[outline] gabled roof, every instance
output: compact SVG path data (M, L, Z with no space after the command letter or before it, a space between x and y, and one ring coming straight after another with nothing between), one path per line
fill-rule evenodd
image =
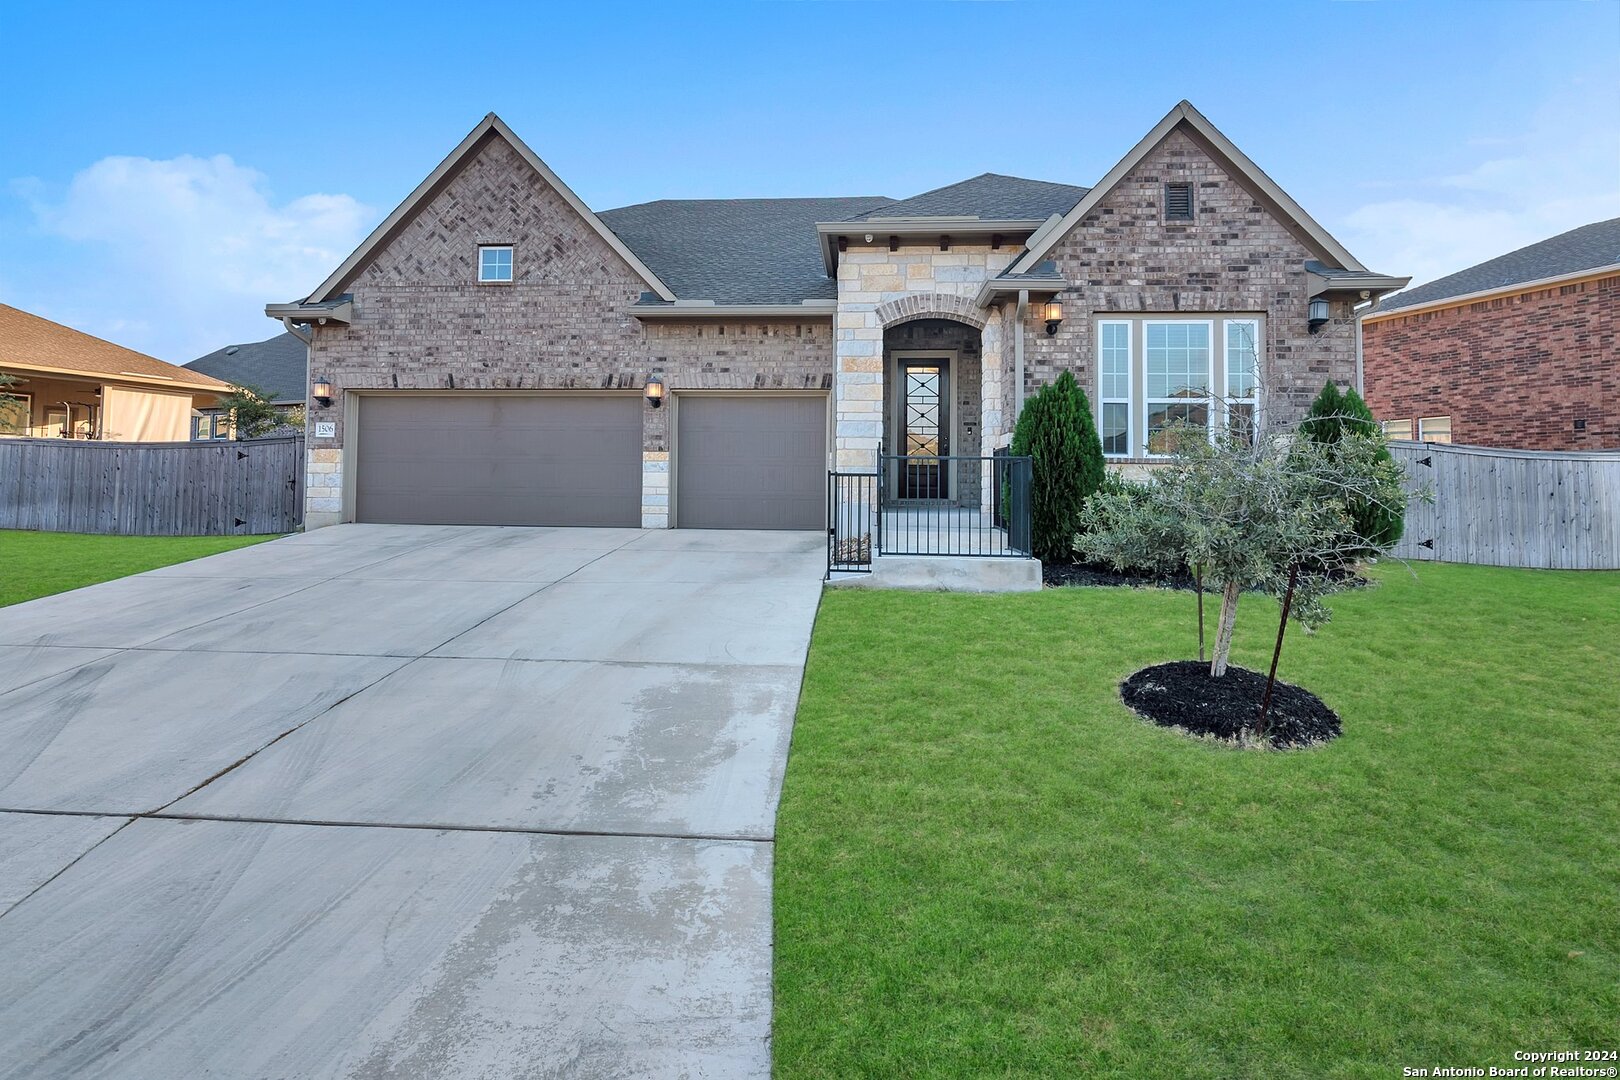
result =
M177 389L223 392L227 385L208 375L168 363L5 304L0 304L0 366L16 371L82 375Z
M1620 269L1620 217L1576 228L1384 299L1371 314L1375 315L1508 288L1612 267Z
M837 283L824 272L815 222L832 217L842 217L893 202L882 196L838 198L661 200L603 211L597 216L650 266L683 299L704 299L722 303L795 303L807 299L833 299Z
M847 220L877 222L885 218L970 217L985 219L1022 219L1043 220L1051 215L1066 213L1089 189L1079 186L990 173L984 174L854 215Z
M1239 179L1267 201L1304 242L1316 249L1319 259L1333 268L1357 271L1367 270L1353 256L1207 119L1185 99L1179 103L1076 204L1050 229L1038 239L1032 236L1032 245L1009 269L1012 273L1026 272L1045 258L1061 239L1069 232L1174 130L1181 129L1189 134Z
M676 297L666 284L591 211L577 195L495 114L491 111L440 164L362 243L327 280L305 299L306 304L317 304L335 298L361 269L453 178L462 164L471 159L489 138L499 137L508 142L564 199L632 268L663 299L672 300Z
M307 346L302 339L291 333L283 333L263 341L224 347L188 363L185 367L237 386L249 386L264 392L273 404L300 403L305 399L307 380Z

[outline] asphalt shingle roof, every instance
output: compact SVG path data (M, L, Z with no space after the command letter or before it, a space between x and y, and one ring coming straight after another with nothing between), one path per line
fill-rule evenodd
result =
M1565 275L1620 262L1620 217L1577 228L1384 299L1375 310L1382 313L1455 297L1510 287L1517 284Z
M598 212L598 217L682 299L711 300L722 303L796 303L805 299L835 299L836 283L825 271L815 226L818 221L838 220L893 201L875 197L711 200L661 200Z
M188 363L186 367L234 385L251 386L265 393L272 402L302 402L305 397L307 360L305 343L292 333L283 333L263 341L224 347Z
M188 378L193 372L5 304L0 304L0 366L7 362L50 367L108 377L127 375L173 380L188 386L223 389L212 378Z
M882 218L907 217L955 216L1013 220L1043 220L1053 214L1065 214L1088 192L1090 188L990 173L984 174L857 214L849 220L871 221Z

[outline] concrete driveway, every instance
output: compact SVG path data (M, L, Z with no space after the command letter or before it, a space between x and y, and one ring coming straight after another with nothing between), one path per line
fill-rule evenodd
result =
M819 534L345 525L0 610L0 1077L731 1077L769 1074L772 827L825 555Z

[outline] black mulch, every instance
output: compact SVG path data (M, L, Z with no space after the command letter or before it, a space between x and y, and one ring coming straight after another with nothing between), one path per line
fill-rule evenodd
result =
M1043 583L1048 587L1087 586L1157 587L1191 591L1196 587L1192 574L1184 570L1175 573L1165 572L1119 571L1106 564L1086 563L1042 563ZM1352 588L1366 585L1370 582L1349 569L1342 572L1346 586ZM1219 592L1206 582L1206 593Z
M1257 714L1266 683L1265 674L1230 665L1222 678L1211 678L1208 663L1188 660L1161 664L1139 670L1121 683L1121 695L1126 705L1155 724L1234 743L1255 741ZM1315 695L1299 687L1278 680L1273 690L1265 738L1275 749L1297 749L1328 741L1341 735L1340 718Z

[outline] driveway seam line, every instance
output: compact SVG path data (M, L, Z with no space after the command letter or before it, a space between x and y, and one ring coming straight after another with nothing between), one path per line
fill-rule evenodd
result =
M492 833L569 837L634 838L763 844L774 844L774 838L720 833L694 833L647 831L639 832L603 829L579 829L509 826L492 826L397 822L383 822L194 814L161 810L133 813L0 807L0 814L77 817L126 817L131 819L281 825L332 828L396 829L422 831Z
M64 874L80 861L133 823L139 815L121 815L87 814L81 816L110 817L127 817L124 821L104 837L80 853L26 894L0 912L0 919L3 919Z

